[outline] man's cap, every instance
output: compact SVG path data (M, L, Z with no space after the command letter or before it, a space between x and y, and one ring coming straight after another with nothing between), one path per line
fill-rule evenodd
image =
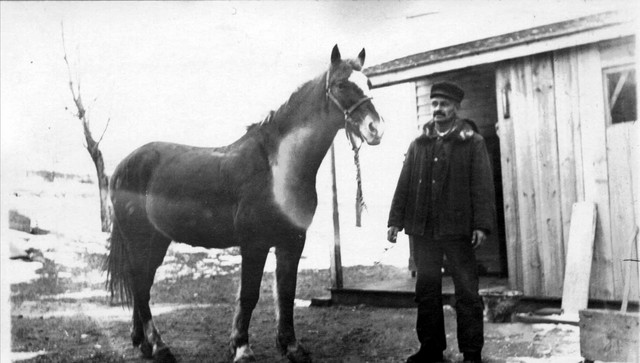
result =
M431 89L430 98L439 97L444 97L452 100L457 102L461 102L464 96L464 92L461 88L456 85L452 83L446 82L440 82L432 85Z

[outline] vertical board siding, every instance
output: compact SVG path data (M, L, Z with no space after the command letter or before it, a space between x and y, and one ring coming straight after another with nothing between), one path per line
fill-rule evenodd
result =
M535 154L535 141L534 134L536 114L532 104L531 87L531 57L526 57L513 62L510 76L511 80L511 116L513 120L514 140L517 150L515 159L517 174L515 182L517 190L518 220L520 235L523 287L524 294L532 296L542 296L540 258L538 250L538 236L535 216L537 215L535 197L536 192L535 179L532 170L532 158Z
M554 76L556 111L557 136L560 182L560 195L563 220L562 221L563 239L565 243L565 257L568 246L572 206L577 200L584 200L584 195L582 183L582 149L580 136L579 101L578 96L577 61L577 55L574 48L567 50L557 51L554 55Z
M536 119L532 120L536 152L533 156L535 169L537 193L536 193L538 241L541 267L543 274L543 295L558 297L562 296L562 288L564 276L565 252L562 229L563 225L562 220L560 193L560 178L559 174L555 103L554 98L554 82L552 58L550 52L532 57L532 100L534 104Z
M613 249L613 266L615 273L624 276L625 268L631 268L630 292L629 299L638 301L638 263L622 261L630 258L629 254L631 249L630 240L635 224L634 200L628 196L633 196L632 176L631 171L633 167L631 157L631 134L633 130L633 123L626 122L620 124L610 125L607 129L609 184L611 227L611 241L617 247ZM616 291L616 299L621 299L623 291Z
M505 230L508 264L509 285L511 289L521 289L523 285L522 267L522 257L518 218L517 190L516 183L517 178L516 157L517 150L514 140L513 118L509 115L505 116L505 112L511 111L512 105L504 105L511 97L511 80L512 68L507 65L497 68L496 75L496 87L498 118L497 131L500 143L503 196L503 204L505 224Z
M622 260L628 258L628 239L634 225L640 222L639 200L640 126L635 122L606 126L602 66L598 44L592 44L504 61L493 68L494 90L489 98L497 111L497 133L500 144L505 227L510 287L520 289L528 296L547 297L561 297L573 203L582 201L593 202L597 207L597 214L589 297L602 300L618 300L622 299L625 265ZM430 119L428 95L431 83L445 78L470 89L473 100L463 103L464 112L491 117L482 99L485 95L481 72L491 72L491 66L443 75L437 75L416 82L416 96L419 124ZM637 263L632 265L630 301L640 301L640 269ZM503 114L506 99L509 104L509 115ZM488 124L479 125L485 131Z
M578 59L579 101L583 163L585 200L595 202L597 206L597 222L593 264L591 274L591 296L602 299L613 299L616 295L616 289L621 290L622 278L620 273L615 271L613 267L613 254L611 240L610 205L609 200L609 180L607 164L606 133L604 118L605 113L601 64L598 50L595 44L579 48Z

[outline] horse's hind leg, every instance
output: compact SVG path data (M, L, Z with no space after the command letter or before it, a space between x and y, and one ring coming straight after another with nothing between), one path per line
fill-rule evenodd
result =
M277 246L275 251L276 257L276 288L274 292L277 322L278 326L277 331L277 345L281 353L287 357L291 362L311 362L308 352L298 343L295 335L293 311L296 288L298 263L304 247L304 235L299 235L296 240L284 245Z
M132 341L135 346L139 345L144 357L153 358L157 362L175 362L175 359L163 341L153 321L149 305L151 288L157 268L161 265L171 240L154 231L145 240L139 239L139 244L129 250L131 262L131 274L134 306L133 313Z

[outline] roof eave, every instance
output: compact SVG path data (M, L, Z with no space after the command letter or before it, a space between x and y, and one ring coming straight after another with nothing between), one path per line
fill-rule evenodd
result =
M363 71L370 77L375 87L396 83L438 72L507 59L525 55L598 41L608 38L612 38L634 34L633 18L617 12L608 12L562 22L550 24L501 35L419 53L387 62L367 68ZM431 73L415 72L418 68ZM466 58L474 61L464 62Z

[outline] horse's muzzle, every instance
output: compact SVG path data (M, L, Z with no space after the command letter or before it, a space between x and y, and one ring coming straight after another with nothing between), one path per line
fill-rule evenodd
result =
M360 127L360 133L365 141L370 145L377 145L380 143L385 130L385 121L381 118L374 119L374 118L367 116L363 122Z

